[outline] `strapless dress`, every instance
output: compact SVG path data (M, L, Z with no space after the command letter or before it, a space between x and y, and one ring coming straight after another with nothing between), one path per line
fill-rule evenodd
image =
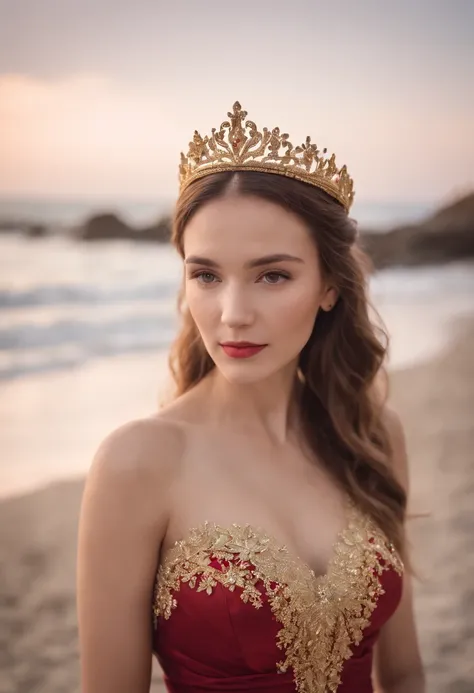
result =
M207 693L211 692L256 693L373 693L371 674L373 650L379 631L395 610L401 598L403 565L395 549L374 522L350 503L346 527L338 536L326 574L318 577L309 566L261 529L246 525L221 526L208 522L192 530L168 552L158 570L153 603L154 629L154 651L162 668L168 693Z

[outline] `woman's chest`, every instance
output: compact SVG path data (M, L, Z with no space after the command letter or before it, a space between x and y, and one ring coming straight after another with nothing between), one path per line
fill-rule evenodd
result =
M201 459L192 464L175 490L170 520L164 546L165 551L191 527L196 527L207 521L226 527L235 524L264 528L280 545L287 547L293 555L297 555L319 575L325 573L333 552L333 548L338 536L347 524L347 511L344 495L332 480L306 460L293 455L292 459L266 457L262 452L258 458L243 451L216 458L210 452L205 462Z

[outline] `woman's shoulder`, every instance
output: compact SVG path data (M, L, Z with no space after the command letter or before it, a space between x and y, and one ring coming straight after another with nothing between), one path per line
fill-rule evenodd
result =
M392 440L399 440L404 437L403 426L401 418L397 411L387 404L385 404L381 411L382 420Z
M88 482L98 484L102 487L115 488L125 487L130 494L136 489L151 487L168 488L179 473L185 445L185 434L182 427L176 423L154 414L148 417L138 419L127 422L110 432L101 442L94 456L88 477Z

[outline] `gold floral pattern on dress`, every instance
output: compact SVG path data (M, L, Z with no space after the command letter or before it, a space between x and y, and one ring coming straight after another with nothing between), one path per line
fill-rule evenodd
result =
M258 609L262 607L264 594L275 617L281 625L277 638L277 645L285 654L276 667L281 672L292 669L298 693L334 693L339 685L344 661L351 657L353 646L359 644L383 589L379 577L389 567L402 576L403 565L393 546L370 518L357 509L353 503L348 503L347 527L338 535L326 574L319 576L301 559L293 555L263 531L248 525L243 526L235 524L227 528L208 522L191 530L187 538L177 542L167 555L158 570L153 607L156 628L158 616L169 620L178 603L178 594L182 583L211 595L218 583L231 591L241 588L240 599ZM219 568L210 564L217 560Z

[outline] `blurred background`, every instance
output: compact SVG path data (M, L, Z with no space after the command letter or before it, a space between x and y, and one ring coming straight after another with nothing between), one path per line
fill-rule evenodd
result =
M391 335L390 369L392 402L405 423L412 478L411 532L417 580L415 605L430 691L452 693L474 692L474 458L474 321L474 4L469 0L322 2L316 0L216 2L93 0L0 0L0 581L0 693L79 692L74 586L76 527L83 480L98 443L116 426L154 411L168 386L167 351L177 327L175 306L182 265L169 244L169 219L176 196L179 157L197 128L204 135L223 121L237 99L260 128L280 126L298 144L309 134L318 145L334 152L355 179L356 199L350 214L358 221L362 243L375 263L370 294ZM153 690L160 690L159 671L154 672Z

